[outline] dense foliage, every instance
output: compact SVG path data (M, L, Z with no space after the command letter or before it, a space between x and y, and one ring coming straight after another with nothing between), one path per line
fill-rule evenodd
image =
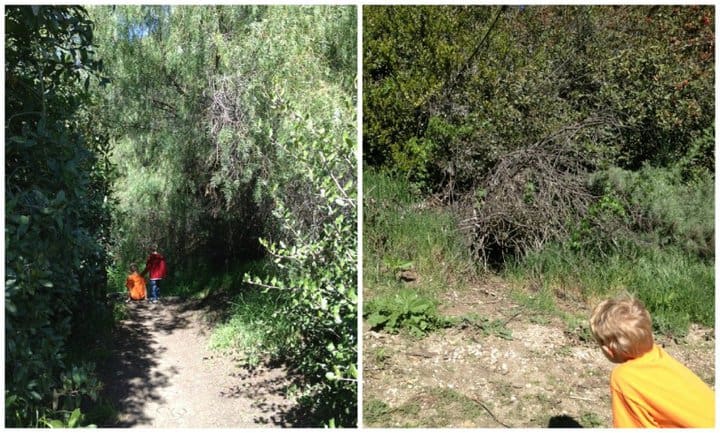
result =
M566 239L571 229L565 224L586 217L592 201L602 199L603 187L591 186L590 175L613 167L635 171L646 165L666 167L682 164L680 182L713 175L714 64L713 10L709 7L474 7L470 6L426 7L379 6L366 8L364 83L364 154L366 164L387 167L410 178L427 190L443 193L453 202L463 197L480 250L499 249L495 256L514 256L543 246L546 241ZM544 156L562 155L562 162L556 159L540 164ZM588 196L582 203L570 203L572 199ZM503 214L498 220L487 214Z
M103 245L108 235L109 210L105 204L107 185L105 174L106 165L101 156L102 140L88 137L88 124L78 111L87 103L90 84L96 82L102 65L96 58L93 45L93 26L84 10L78 7L7 6L5 17L5 213L5 421L7 426L26 426L78 424L80 419L79 405L85 397L96 398L99 386L93 375L93 365L83 361L88 323L94 323L100 329L104 310L106 254Z
M120 277L128 262L142 260L148 244L158 242L175 274L191 275L193 270L200 267L223 273L241 262L264 256L274 261L271 276L248 275L256 290L284 291L286 299L274 313L287 319L294 329L288 330L278 322L277 339L282 341L283 359L306 378L303 401L318 423L347 426L356 424L356 319L357 217L355 85L356 67L356 11L350 7L152 7L126 6L113 8L101 7L90 10L98 23L98 43L113 83L98 102L101 130L113 144L112 159L119 169L113 184L118 211L114 214L112 255L120 269L113 272Z
M352 427L356 422L357 380L357 321L356 47L356 12L354 7L173 7L169 6L63 7L8 7L6 11L6 350L6 424L13 426L77 426L91 421L80 412L102 387L92 370L102 348L91 348L112 320L105 293L121 291L129 263L142 262L150 245L157 243L169 262L171 273L162 290L186 294L220 290L240 301L250 299L259 313L283 318L262 329L270 352L302 377L302 394L297 416L304 424Z
M574 141L574 146L601 152L597 162L635 169L647 162L661 165L691 154L697 164L712 170L712 144L693 146L712 126L714 107L714 57L713 12L712 7L478 7L466 6L430 7L380 6L365 8L364 33L364 157L368 164L389 166L423 182L428 175L428 187L473 187L474 181L495 165L502 154L543 140L564 128L589 119L603 120Z

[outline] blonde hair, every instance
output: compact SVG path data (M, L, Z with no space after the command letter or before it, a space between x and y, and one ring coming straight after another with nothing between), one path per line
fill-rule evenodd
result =
M606 346L611 349L618 358L625 360L636 358L651 350L654 343L652 331L652 322L650 316L641 301L634 298L620 298L616 299L605 300L595 307L590 318L590 326L593 337L602 346Z

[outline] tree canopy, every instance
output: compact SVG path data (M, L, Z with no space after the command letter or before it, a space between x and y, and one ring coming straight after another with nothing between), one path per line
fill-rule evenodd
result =
M600 165L616 164L634 170L646 163L663 165L683 157L712 170L712 143L704 138L713 127L714 109L714 59L713 8L700 6L574 6L570 7L408 6L369 6L365 8L364 33L364 158L367 165L387 165L420 181L428 179L432 185L471 187L476 179L495 165L500 154L541 141L562 128L592 119L599 120L576 140L579 145L598 153Z

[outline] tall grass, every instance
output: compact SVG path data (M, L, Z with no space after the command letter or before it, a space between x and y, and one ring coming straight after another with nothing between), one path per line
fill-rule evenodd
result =
M561 242L548 245L542 250L531 253L521 260L507 264L502 274L520 288L532 286L541 288L531 297L528 292L522 297L528 304L551 314L563 314L557 307L557 295L566 295L578 302L588 302L629 292L642 300L652 314L656 332L683 336L691 323L714 326L714 252L708 240L713 236L712 215L712 176L702 181L684 182L674 170L646 167L636 173L613 168L605 178L608 193L641 218L643 226L635 225L628 238L617 244L616 248L602 251ZM405 180L372 170L364 172L364 209L363 264L364 292L366 303L378 297L379 306L389 304L399 292L408 288L435 302L446 291L464 286L474 275L474 266L453 214L446 208L431 205ZM415 271L418 279L410 285L399 281L396 273L407 269ZM590 233L602 242L603 233Z
M210 347L219 350L231 350L239 352L244 355L244 360L250 365L256 365L262 362L282 357L284 346L283 342L292 337L290 323L283 315L278 314L289 300L282 292L265 292L255 289L236 295L231 303L229 319L215 328L210 340Z
M411 270L418 277L412 287L421 294L433 297L457 285L463 276L474 272L467 249L458 230L455 216L447 209L431 206L428 201L405 180L374 170L364 171L363 273L365 299L378 295L391 295L407 285L398 280L397 273L404 270Z
M713 265L677 248L649 248L635 254L626 254L619 252L603 257L588 255L560 245L554 244L539 252L531 254L522 261L509 266L506 271L507 276L524 284L533 283L545 288L553 288L552 292L573 292L588 300L610 297L626 292L636 296L643 301L653 317L655 331L665 334L685 335L691 322L710 326L714 325L714 270Z

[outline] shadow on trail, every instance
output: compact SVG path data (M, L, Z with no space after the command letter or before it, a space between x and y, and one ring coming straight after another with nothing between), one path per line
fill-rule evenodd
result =
M289 383L286 370L277 365L263 365L256 367L247 366L239 372L230 375L237 380L237 384L222 390L220 395L226 398L241 398L253 400L252 407L262 413L252 418L257 425L271 425L279 427L320 427L312 423L309 416L299 404L281 403L272 400L278 400L273 396L285 396L288 392Z
M549 428L584 428L580 423L570 416L566 415L557 415L559 416L554 416L550 418L548 425Z
M143 301L128 303L128 317L117 324L113 334L111 351L112 355L108 363L100 367L99 372L104 384L103 395L123 417L113 424L101 425L99 427L131 427L138 424L146 424L152 421L144 412L143 407L150 401L163 402L157 391L169 385L169 379L178 372L172 368L163 373L154 370L166 349L157 346L157 342L151 333L154 331L168 334L189 326L189 321L182 315L168 314L163 308L180 300L167 299L161 304L151 304Z

